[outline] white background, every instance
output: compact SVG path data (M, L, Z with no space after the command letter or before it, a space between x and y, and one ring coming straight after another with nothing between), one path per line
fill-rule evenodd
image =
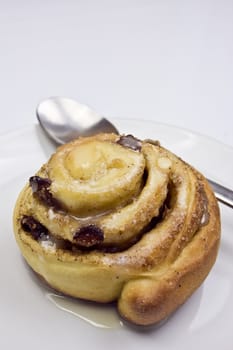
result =
M233 0L227 0L95 0L37 0L6 1L0 0L0 107L1 133L35 122L35 107L42 99L56 95L71 97L89 105L99 112L108 117L147 119L183 127L215 138L233 147Z

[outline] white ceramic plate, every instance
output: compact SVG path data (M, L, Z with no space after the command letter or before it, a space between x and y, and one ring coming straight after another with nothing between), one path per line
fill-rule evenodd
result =
M74 348L79 349L154 349L165 350L176 349L182 350L203 349L218 349L229 350L233 348L233 334L232 330L233 306L233 210L221 205L222 225L222 240L219 255L215 265L205 282L179 310L161 327L142 330L132 328L122 323L112 306L100 306L72 300L57 295L40 283L26 266L21 256L14 239L12 227L12 213L15 201L20 190L31 175L46 161L53 150L52 146L43 134L38 126L29 126L23 129L0 136L0 171L1 217L0 244L0 349L68 349ZM112 120L123 133L131 133L140 138L148 138L159 139L162 144L195 166L207 176L227 186L231 186L233 175L233 149L208 138L177 128L148 121L122 120Z

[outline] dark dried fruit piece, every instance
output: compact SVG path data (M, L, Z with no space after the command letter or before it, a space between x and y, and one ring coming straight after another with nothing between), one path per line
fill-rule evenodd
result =
M136 138L132 135L123 135L125 136L121 136L117 143L125 147L127 147L131 149L136 151L140 151L141 149L142 144L141 140L140 140Z
M43 178L39 176L32 176L31 178L30 176L29 182L32 189L32 191L37 198L49 206L54 206L52 207L60 208L60 203L53 197L51 192L50 191L50 186L52 182L49 178Z
M74 237L75 243L82 247L86 247L87 248L95 246L103 242L104 238L104 234L101 228L100 228L93 224L89 224L91 225L81 227L75 234Z
M30 176L29 182L32 189L33 193L49 188L51 184L51 180L48 178L42 178L39 176L32 176L31 178Z
M24 215L21 220L21 226L24 231L31 234L32 235L34 239L38 240L39 239L43 236L48 235L48 231L46 227L33 218L32 216Z

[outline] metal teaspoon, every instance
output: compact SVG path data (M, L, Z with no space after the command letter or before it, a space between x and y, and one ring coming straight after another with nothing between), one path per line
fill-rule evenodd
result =
M88 136L102 132L107 132L119 133L115 126L109 121L85 105L81 104L76 101L69 98L57 97L51 97L41 102L37 107L36 112L39 122L43 129L50 138L58 144L63 144L81 136ZM208 180L214 191L217 199L222 203L232 208L233 208L233 191L209 179Z

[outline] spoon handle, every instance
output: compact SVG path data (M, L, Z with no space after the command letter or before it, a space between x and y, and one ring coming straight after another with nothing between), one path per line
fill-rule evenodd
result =
M221 185L209 179L208 180L208 181L213 189L217 200L226 205L232 208L233 208L233 192L232 190Z

